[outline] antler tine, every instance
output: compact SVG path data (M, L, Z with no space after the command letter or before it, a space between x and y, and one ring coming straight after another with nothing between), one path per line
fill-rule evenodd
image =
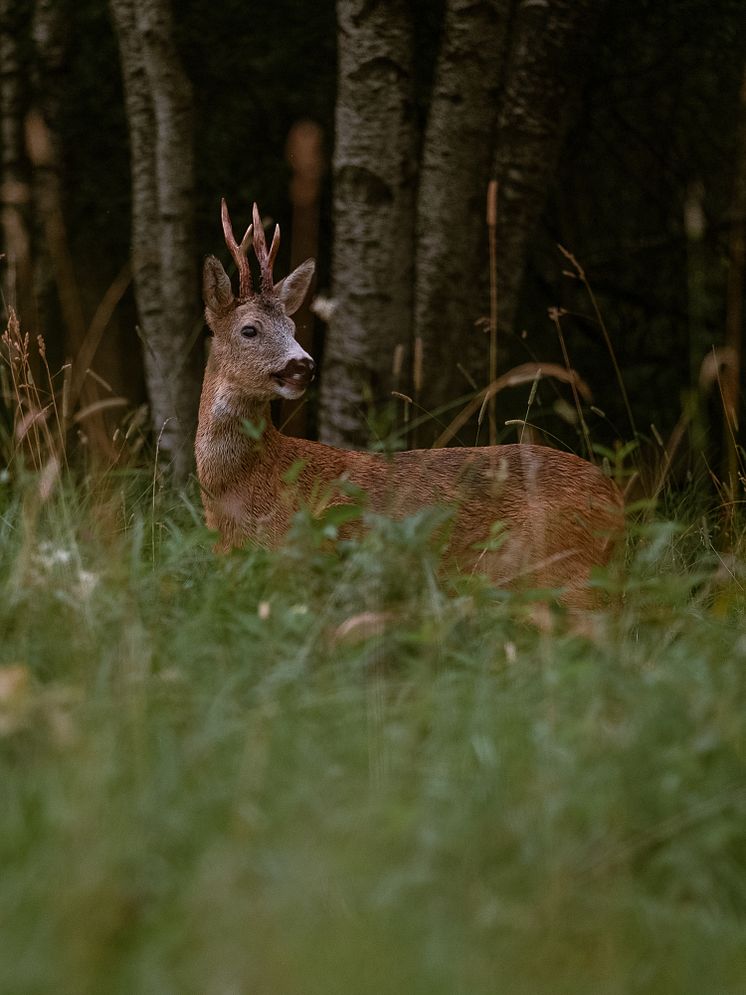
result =
M253 243L253 223L248 226L240 245L241 252L247 255Z
M226 244L237 267L239 275L239 298L244 299L251 297L253 292L250 268L247 254L251 244L251 239L253 232L253 225L249 226L240 244L236 242L231 223L225 198L221 198L221 217L225 240Z
M261 217L256 202L254 202L253 207L254 244L257 255L266 255L266 243L263 226L261 222Z
M280 232L279 225L276 225L270 249L267 250L266 240L257 205L254 202L253 209L254 249L260 265L262 280L262 287L265 292L272 293L274 286L272 271L274 262L278 252L280 243Z
M278 222L275 226L273 237L269 252L269 269L271 273L277 255L279 250L280 242L280 226Z

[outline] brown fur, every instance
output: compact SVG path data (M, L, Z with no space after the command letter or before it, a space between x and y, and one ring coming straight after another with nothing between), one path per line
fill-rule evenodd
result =
M293 513L301 503L320 505L348 500L334 482L346 480L366 490L372 509L400 517L426 505L447 504L455 510L447 551L465 569L481 569L499 584L513 586L521 583L564 588L563 601L576 608L588 602L587 580L592 567L606 563L623 523L623 503L619 489L594 466L575 456L545 447L524 445L410 451L386 457L343 450L282 435L270 424L269 399L274 396L300 396L309 378L295 370L312 363L292 339L292 325L287 315L299 307L313 272L306 262L275 288L263 281L263 291L247 300L235 300L221 265L211 257L206 261L204 284L207 322L215 334L204 380L196 445L197 466L208 527L220 532L219 548L226 550L252 540L272 547L286 534ZM496 521L505 526L506 540L496 549L483 549ZM244 420L265 428L259 438L251 438L244 428ZM292 485L283 478L299 460L303 467ZM259 333L246 342L239 331L251 324ZM289 370L287 382L277 375Z

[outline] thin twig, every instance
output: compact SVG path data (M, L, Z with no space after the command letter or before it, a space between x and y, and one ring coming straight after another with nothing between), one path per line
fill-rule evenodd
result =
M571 386L581 429L583 436L589 461L593 463L593 452L588 427L584 417L575 380L571 378ZM568 375L571 371L570 361L561 325L560 316L561 313L559 308L553 307L549 309L549 316L555 325L560 343Z
M489 360L489 383L495 382L497 375L497 268L496 243L498 182L493 178L488 185L487 200L487 220L489 243L490 273L490 312L489 331L490 337ZM496 397L493 393L489 400L489 440L491 446L497 444Z
M485 402L491 396L508 387L518 386L533 381L535 377L551 377L564 382L572 382L588 402L593 398L588 386L574 370L569 370L553 363L524 363L506 372L478 393L449 424L433 444L432 448L438 448L447 444L475 413L484 407Z
M594 293L587 278L585 271L576 258L571 252L558 243L558 247L560 251L575 269L578 278L584 287L589 297L597 321L601 331L614 368L615 374L633 434L636 439L637 433L635 422L627 392L613 346Z

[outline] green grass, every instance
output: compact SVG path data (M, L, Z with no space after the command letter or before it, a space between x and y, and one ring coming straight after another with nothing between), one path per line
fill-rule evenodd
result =
M362 541L332 543L333 525L300 518L285 550L214 556L197 507L164 494L151 507L145 484L124 478L103 492L70 486L39 508L32 493L0 483L0 990L4 993L248 993L252 995L558 993L741 993L746 975L746 604L742 559L718 557L702 521L676 526L661 519L633 531L626 565L599 579L614 595L589 636L580 634L558 613L551 633L531 626L529 599L496 591L478 577L442 577L428 539L437 516L426 513L402 523L377 522ZM362 611L385 614L383 633L339 629Z

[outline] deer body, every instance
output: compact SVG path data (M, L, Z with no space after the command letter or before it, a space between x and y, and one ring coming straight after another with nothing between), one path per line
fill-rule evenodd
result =
M591 464L575 456L544 447L525 445L411 451L384 456L348 451L283 435L270 424L269 400L274 396L299 397L313 376L313 360L296 344L288 316L301 305L314 271L309 260L278 285L272 284L271 267L279 237L277 232L268 253L255 205L253 231L256 251L262 268L262 293L252 293L246 255L252 228L238 247L223 204L223 222L227 242L240 270L241 294L236 300L221 264L211 256L205 263L204 288L207 320L215 335L203 385L196 445L197 466L208 526L220 532L219 548L226 550L252 540L270 546L281 542L300 503L316 506L350 500L336 483L345 480L365 490L371 509L398 517L437 503L454 508L447 552L465 569L480 568L501 585L529 584L565 588L564 601L579 606L587 600L586 584L592 566L605 564L622 523L622 498L616 486ZM485 547L497 521L504 526L505 541ZM246 422L257 429L247 433Z

